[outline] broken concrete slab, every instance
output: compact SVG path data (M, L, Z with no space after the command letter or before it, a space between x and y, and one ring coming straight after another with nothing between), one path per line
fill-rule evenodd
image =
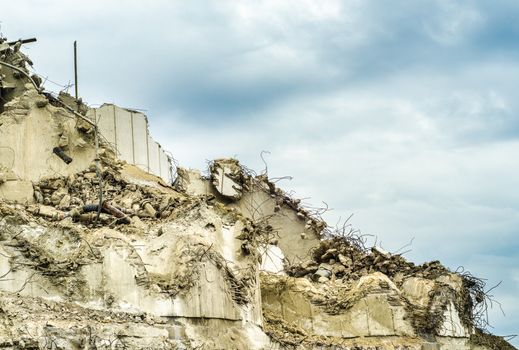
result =
M34 194L32 182L28 181L15 180L11 180L0 183L0 198L5 200L14 202L19 203L28 204L34 202Z
M241 199L243 188L241 183L243 183L243 170L238 161L233 159L218 159L213 162L210 167L212 184L218 193L224 197L235 201Z

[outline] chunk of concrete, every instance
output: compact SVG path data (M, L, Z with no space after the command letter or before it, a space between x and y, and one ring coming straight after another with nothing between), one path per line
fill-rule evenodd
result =
M410 301L414 304L422 307L426 307L429 303L430 299L430 293L434 288L435 282L430 280L416 277L412 277L405 280L402 285L402 291L404 296Z
M321 264L316 272L315 271L314 279L318 279L321 277L330 278L332 273L332 268L330 265L326 264Z
M243 171L237 160L230 159L225 159L221 160L216 160L211 167L211 175L212 183L220 195L233 200L238 200L241 198L243 189L242 185L238 181L243 175Z
M20 203L32 203L34 200L34 192L32 182L28 181L7 181L0 185L0 198L9 201Z
M187 193L189 195L196 196L210 194L211 192L209 181L203 178L199 170L193 169L189 169L178 167L177 170L177 177L175 181L174 186L177 190Z

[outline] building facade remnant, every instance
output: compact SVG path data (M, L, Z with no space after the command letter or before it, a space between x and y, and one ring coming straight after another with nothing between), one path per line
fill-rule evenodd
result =
M177 176L172 184L171 157L150 137L145 114L108 104L92 110L70 97L45 94L30 76L15 73L30 61L18 51L22 42L10 43L0 39L0 58L17 69L4 65L1 70L0 151L0 347L10 349L244 349L465 350L515 349L504 340L485 331L484 316L487 297L483 280L447 269L437 261L416 265L397 254L366 246L362 236L348 226L332 228L321 218L322 210L307 207L277 186L265 173L257 175L233 159L216 159L209 164L207 177L196 170L177 168ZM96 124L102 137L94 138Z

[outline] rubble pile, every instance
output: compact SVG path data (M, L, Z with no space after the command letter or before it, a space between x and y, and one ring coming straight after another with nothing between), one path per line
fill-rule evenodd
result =
M123 158L114 145L98 130L94 111L68 95L47 94L27 73L19 42L0 41L1 65L0 154L0 348L9 349L384 349L394 350L453 349L471 350L514 349L508 343L483 331L480 316L486 298L481 280L465 273L452 272L436 261L416 266L398 254L391 254L378 247L366 248L361 236L330 228L322 218L323 209L305 207L300 201L277 186L278 179L269 178L266 170L258 175L235 159L218 159L209 163L206 176L193 169L176 168L176 180L172 184ZM119 111L121 116L134 117L133 112L108 105L96 112Z
M41 84L41 79L36 75L30 75L27 65L32 66L33 62L21 51L22 44L34 41L36 39L22 40L13 42L9 42L4 38L0 38L0 61L3 61L0 65L0 112L4 112L5 109L11 109L11 112L18 113L16 109L21 108L23 110L25 106L17 106L14 108L11 106L4 106L10 101L21 94L26 88L25 84L33 84L37 89ZM43 106L46 102L40 99L38 105Z
M57 219L70 216L76 221L87 223L92 223L96 222L100 192L102 186L103 202L99 219L102 224L106 224L118 218L120 222L128 223L132 216L142 219L157 218L165 218L171 215L173 209L183 199L177 194L163 194L159 189L147 186L139 186L124 180L121 174L124 170L124 164L113 159L111 165L109 159L105 159L100 174L96 174L96 167L94 163L86 170L66 177L46 178L33 185L36 202L43 205L34 206L34 214Z
M406 290L415 283L421 283L428 287L428 299L424 302L410 296L403 301L407 306L407 311L413 315L412 324L416 332L425 334L434 332L439 330L446 305L441 303L448 297L454 300L462 318L465 327L470 328L474 327L473 318L474 301L478 303L484 303L484 295L474 300L470 297L471 291L468 286L469 280L460 274L453 273L437 261L428 262L418 266L397 254L391 254L378 247L373 247L368 250L352 243L353 238L337 237L321 241L320 245L313 250L312 259L300 264L288 266L286 270L288 276L295 277L304 277L316 283L334 282L333 288L329 288L322 298L313 298L312 302L324 307L329 314L337 314L353 306L357 296L352 291L359 280L373 274L380 273L387 277L397 288ZM379 286L387 289L387 282Z

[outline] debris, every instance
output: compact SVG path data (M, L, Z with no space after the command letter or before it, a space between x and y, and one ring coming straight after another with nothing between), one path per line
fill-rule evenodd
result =
M40 81L29 76L26 66L31 61L19 51L23 41L8 44L0 37L0 53L9 66L2 65L0 119L3 134L0 140L0 280L0 345L7 348L90 349L374 349L405 350L440 349L506 349L508 345L503 339L486 334L481 316L489 297L483 281L465 272L452 272L436 261L418 265L378 247L366 247L362 236L348 224L333 229L320 217L328 208L311 208L278 187L266 172L258 175L234 159L219 159L210 163L206 177L194 170L178 169L174 187L160 170L136 164L145 147L137 142L120 147L125 137L110 141L94 123L103 112L117 120L117 112L125 117L119 121L134 135L140 135L144 143L148 141L147 120L138 112L106 104L95 110L68 95L40 94ZM170 161L156 143L151 143L153 150L166 166ZM16 142L20 136L30 136L33 143ZM61 160L47 153L50 148ZM21 134L32 129L32 135Z
M233 200L237 200L241 198L243 188L241 184L243 181L243 171L237 160L231 159L220 159L214 161L210 167L212 183L220 195Z
M150 203L149 201L144 201L143 206L147 214L151 217L155 217L157 216L157 212L156 211Z

